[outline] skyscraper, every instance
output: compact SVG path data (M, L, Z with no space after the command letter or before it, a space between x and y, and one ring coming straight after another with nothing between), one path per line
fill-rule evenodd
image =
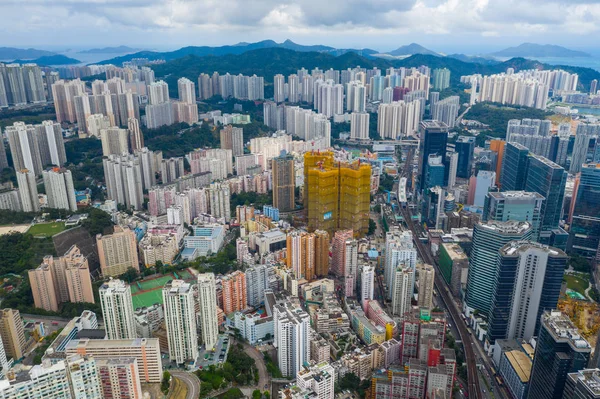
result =
M444 179L445 167L442 156L435 154L431 154L425 167L424 174L424 179L423 188L426 189L444 185Z
M66 122L75 123L77 119L76 117L74 97L85 93L85 83L79 79L75 79L70 81L60 80L56 81L51 87L53 100L58 123Z
M294 376L302 369L303 364L310 362L310 316L301 308L287 301L287 303L275 305L273 310L274 332L274 345L277 349L278 364L283 376L287 377Z
M361 270L360 277L361 275L360 282L361 289L360 292L360 298L363 309L365 309L367 301L372 300L374 297L375 271L373 267L369 265L363 265Z
M590 356L591 348L588 342L582 337L577 329L566 315L558 311L549 310L544 312L541 318L541 325L536 343L534 358L531 372L528 399L535 399L562 398L564 387L569 374L586 368Z
M216 287L215 277L213 273L204 273L198 275L198 298L199 304L198 319L200 326L202 344L204 345L206 350L212 350L218 339L218 327L217 310Z
M455 150L458 154L458 158L457 177L468 179L471 176L472 162L475 144L475 137L467 136L459 136L456 141L455 146Z
M428 120L426 121L422 121L420 125L420 136L423 143L421 155L422 159L420 167L420 171L424 173L428 157L433 154L436 154L445 159L448 134L448 128L443 122Z
M285 79L284 75L278 74L274 76L273 84L274 88L274 101L278 103L284 102L286 97L285 88Z
M133 305L130 286L121 280L112 279L103 284L99 289L99 295L103 318L107 335L109 339L113 340L132 339L136 338L136 333L133 310Z
M382 138L386 138L394 140L408 136L412 136L418 131L422 111L421 104L418 100L412 101L405 101L401 100L386 104L380 104L378 111L378 115L377 132Z
M485 202L482 219L483 222L492 221L508 221L510 220L522 222L529 222L532 226L532 239L537 240L539 233L541 218L541 211L544 197L535 192L515 191L506 191L502 192L489 192L486 197Z
M62 166L67 161L61 125L59 123L52 121L42 121L42 123L34 126L35 131L37 138L38 146L42 168L47 165Z
M273 189L273 206L281 212L288 212L295 209L295 178L294 159L292 155L281 155L281 156L273 158L271 162Z
M527 171L527 166L529 151L527 148L520 144L516 143L506 143L504 153L502 166L501 187L503 191L514 191L523 190L525 186L525 179Z
M536 192L545 198L542 204L541 214L540 235L540 242L549 244L548 240L552 230L558 228L562 213L567 176L567 172L560 166L546 158L535 155L529 156L525 186L525 191Z
M129 138L131 149L132 152L140 151L144 146L144 140L143 135L140 129L139 120L135 118L128 118L127 122Z
M395 268L391 289L391 297L392 303L391 310L392 314L402 317L411 309L411 301L413 293L413 288L412 283L414 280L414 270L410 267L400 264Z
M496 179L495 172L480 170L477 175L476 180L476 185L473 204L478 207L484 207L485 199L490 190L494 187Z
M132 268L139 272L139 265L136 236L134 232L128 228L124 228L119 226L114 226L114 232L109 235L98 234L96 238L98 253L102 275L106 277L118 276L126 272L128 268Z
M238 270L224 276L221 280L223 295L223 310L225 314L228 314L247 309L247 301L246 278L245 273Z
M17 170L16 174L19 194L23 212L38 212L40 208L38 196L37 184L34 173L27 169Z
M149 172L142 168L143 164L137 155L110 155L103 159L103 167L107 190L108 198L114 200L119 204L124 204L130 209L132 208L138 210L142 209L143 202L144 174ZM148 189L151 187L144 187Z
M360 113L358 112L353 112L351 115L351 122L350 120L351 127L350 138L356 140L369 140L369 128L370 114L365 112Z
M346 252L345 250L346 242L352 239L353 235L353 230L339 230L334 233L332 244L332 255L331 272L340 278L344 275L345 259Z
M317 230L314 232L315 238L315 273L317 277L324 277L328 275L329 271L329 252L330 244L329 235L327 231L321 230Z
M391 289L394 277L394 273L399 265L408 265L411 269L416 270L417 252L414 246L412 233L409 231L402 231L395 229L393 229L386 233L385 253L384 276L385 283L388 288L387 298L391 300Z
M123 129L115 127L111 127L106 129L102 129L100 132L100 137L102 145L102 152L104 156L113 155L119 155L129 152L129 133L127 129Z
M439 68L433 70L432 77L432 87L437 90L444 90L450 86L450 70L446 68Z
M180 101L186 104L196 105L196 99L195 84L190 80L186 78L179 78L178 81L178 96Z
M589 258L599 258L598 250L600 243L600 164L584 164L582 167L578 185L572 200L574 203L570 228L568 246L570 253L576 253Z
M529 241L513 241L502 247L499 252L494 288L492 292L492 305L489 317L488 339L492 344L497 339L522 339L528 341L537 334L542 313L547 310L555 309L558 303L564 271L567 265L567 255L561 250Z
M423 308L432 309L433 305L435 275L435 271L432 265L424 264L419 264L416 268L417 273L418 289L418 304L419 308Z
M241 128L236 128L230 125L226 125L223 129L220 130L220 148L232 150L233 157L239 156L243 155L244 150L243 129Z
M477 223L474 227L472 248L470 257L465 306L465 311L469 316L472 311L476 310L484 314L489 314L492 304L492 298L490 294L493 290L497 271L498 252L501 247L511 241L520 240L530 240L532 233L531 223L512 221L503 222L495 221L489 221L485 223Z
M37 135L35 129L32 125L27 125L23 122L16 122L11 126L7 126L5 130L8 139L13 161L13 165L15 170L27 169L33 172L36 177L42 173L42 165Z
M18 310L6 308L0 310L0 336L7 358L13 358L14 361L20 360L25 354L26 346L23 321Z
M194 297L194 290L191 284L187 283L182 280L170 280L164 287L162 291L166 326L170 360L180 364L196 361L198 356L198 343Z
M72 211L77 211L77 204L71 171L67 169L59 167L43 171L43 178L45 190L47 195L48 207L56 209L64 209Z
M266 265L255 265L245 270L247 305L254 307L259 307L264 301L264 291L269 287L268 276L268 270Z

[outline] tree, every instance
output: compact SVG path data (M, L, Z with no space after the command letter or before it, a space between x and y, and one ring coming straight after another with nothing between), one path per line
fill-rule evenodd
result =
M262 395L260 390L257 389L252 392L252 398L255 399L261 399Z
M126 271L126 272L122 274L119 278L122 280L126 281L127 283L131 283L137 279L138 277L138 271L132 267L129 267Z
M350 372L345 374L340 380L338 384L338 390L340 391L349 390L355 392L357 392L360 386L361 381L359 377L355 374Z
M377 226L376 222L372 219L369 219L369 222L368 235L372 235L375 231L377 227Z
M569 258L568 265L571 267L576 271L589 273L590 271L591 266L589 260L579 255L574 255Z

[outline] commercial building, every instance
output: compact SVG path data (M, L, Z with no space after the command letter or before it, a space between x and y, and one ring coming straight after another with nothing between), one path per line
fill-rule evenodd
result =
M215 277L213 273L198 274L198 300L199 304L198 319L200 326L202 344L205 346L206 350L211 350L217 342L218 336L217 302L216 293L216 284Z
M67 356L78 354L82 356L91 356L97 361L104 359L127 358L132 358L136 359L142 381L148 383L160 383L162 379L163 370L159 343L159 339L134 338L136 339L104 340L84 339L74 340L69 343L66 348Z
M162 292L170 361L178 364L193 363L197 360L198 354L198 342L196 318L194 294L194 290L192 285L181 280L171 280L164 287Z
M568 246L570 253L575 253L590 258L600 259L598 251L600 247L600 164L586 164L581 166L581 173L572 200L573 204Z
M545 311L541 318L541 324L538 336L531 375L528 399L536 399L560 397L565 387L569 374L586 368L590 357L591 348L589 344L581 335L577 329L566 315L558 311Z
M512 143L506 142L502 165L502 173L500 181L501 187L503 191L517 191L525 189L525 181L527 172L528 158L529 152L528 148L518 143Z
M468 179L471 175L473 155L474 151L475 143L475 137L469 136L459 136L456 141L455 146L455 150L458 154L458 158L457 177Z
M98 253L102 275L106 277L111 277L118 276L126 272L128 268L132 268L139 272L139 264L136 237L134 232L128 228L124 228L119 226L114 226L113 234L107 235L98 234L96 238Z
M529 341L538 331L541 316L544 310L557 308L564 271L567 266L567 255L560 250L529 241L513 241L500 248L497 264L497 272L493 290L488 332L488 340L493 343L497 339L522 339Z
M452 243L442 243L440 246L439 265L442 277L449 284L452 294L457 297L461 297L461 292L466 288L469 263L468 257L462 248L458 244Z
M510 220L530 223L533 231L533 239L536 240L539 236L539 232L541 220L541 211L545 198L536 192L516 191L504 191L502 192L488 192L485 200L482 221L508 221Z
M420 128L420 137L423 143L420 154L422 160L419 171L424 172L428 160L430 155L436 154L444 159L446 155L448 135L448 126L442 122L431 120L421 121Z
M52 169L43 171L42 175L43 175L44 186L47 197L47 204L49 208L58 209L65 209L73 212L77 210L77 204L71 171L65 168L59 168L57 167Z
M273 187L273 206L283 212L287 212L295 209L295 179L294 158L290 155L283 155L272 159L271 164Z
M324 152L306 152L304 160L305 207L307 211L308 226L312 230L326 230L332 235L335 230L342 229L351 229L359 236L364 236L368 230L368 212L370 201L371 165L357 162L351 164L334 161L334 154L329 151Z
M600 369L584 369L568 374L563 394L563 399L593 399L600 398Z
M105 328L108 338L112 340L127 339L132 339L136 337L136 330L133 311L133 305L130 286L123 281L111 279L99 288L99 294Z

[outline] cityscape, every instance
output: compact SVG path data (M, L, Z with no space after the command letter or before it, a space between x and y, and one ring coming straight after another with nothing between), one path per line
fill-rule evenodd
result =
M464 31L452 19L458 8L447 3L447 21L429 4L397 6L368 1L324 9L320 19L304 4L253 7L243 24L208 11L207 5L115 2L49 2L26 12L66 11L54 34L64 48L44 46L37 27L3 37L0 58L0 399L466 399L600 399L600 67L586 37L598 34L583 18L577 35L564 23L554 25L565 36L546 35L567 46L532 44L538 33L524 29L513 32L469 31L483 8L506 11L494 0L465 15ZM389 51L390 33L364 16L345 16L352 7L379 17L420 16L424 8L450 32L434 47L440 32L422 32L424 46L413 43ZM252 27L268 33L273 26L297 34L298 42L310 43L318 30L323 44L303 45L290 40L235 41L242 30ZM203 13L232 29L221 37L191 38L206 23L190 24L180 12ZM133 47L144 28L150 42L159 28L171 32L173 42L166 51L166 38ZM165 16L158 28L150 25L138 30L150 9ZM410 43L419 29L412 20L395 42ZM140 22L114 16L113 8L138 9ZM18 10L7 2L0 20L8 24ZM534 23L530 1L514 6ZM71 43L63 31L75 12L83 19L70 27ZM577 1L582 13L600 12L596 5ZM565 4L565 13L578 22L580 14ZM465 54L440 50L458 47L464 40ZM341 41L339 24L346 24L347 41ZM237 16L239 2L224 0ZM88 19L91 8L98 16L96 27Z

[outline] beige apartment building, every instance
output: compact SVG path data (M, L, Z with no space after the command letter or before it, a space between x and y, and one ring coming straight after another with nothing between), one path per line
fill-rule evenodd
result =
M115 225L113 234L107 235L98 234L96 237L97 243L97 247L100 263L101 271L104 277L112 277L121 275L130 267L139 271L139 267L138 254L135 233L127 228L123 228Z

